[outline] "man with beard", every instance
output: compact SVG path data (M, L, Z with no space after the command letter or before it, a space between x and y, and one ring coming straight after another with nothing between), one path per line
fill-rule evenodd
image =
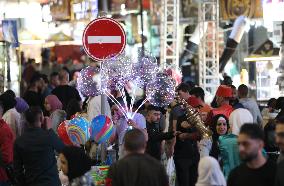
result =
M164 133L159 125L161 113L160 108L152 105L149 105L147 109L146 124L148 136L148 140L147 144L146 153L147 153L158 160L161 160L161 142L164 140L168 140L174 138L177 133L173 131Z
M276 178L275 183L276 181L275 186L284 186L284 179L283 175L284 169L284 116L280 116L276 121L276 131L275 129L276 137L276 143L278 144L280 151L281 154L279 155L277 163L278 163L277 168Z
M276 134L276 142L280 150L280 154L278 158L277 163L279 163L283 161L284 161L284 116L280 116L276 121L276 126L275 130Z
M252 124L244 124L241 128L238 140L240 154L240 158L242 159L244 163L232 170L229 176L228 181L228 186L272 186L274 185L276 169L276 163L269 161L263 156L262 151L264 144L264 134L262 130L259 126Z
M217 90L216 93L216 98L217 108L214 108L209 112L205 123L207 126L211 126L213 117L219 114L224 114L228 119L233 110L233 107L229 104L230 102L230 100L233 95L233 93L231 87L224 85L220 85Z

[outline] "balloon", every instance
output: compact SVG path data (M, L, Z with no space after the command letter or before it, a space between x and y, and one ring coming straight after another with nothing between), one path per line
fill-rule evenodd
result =
M162 73L158 73L156 79L153 80L147 85L146 90L146 94L147 98L151 104L152 104L159 107L163 107L169 105L173 100L175 96L175 84L173 79L167 75Z
M133 64L133 70L132 78L133 80L139 87L144 88L144 86L148 84L151 80L155 79L157 74L159 71L159 69L156 58L146 51L145 50L143 55L141 51L139 51L138 60L137 62Z
M66 145L71 145L72 143L69 138L68 134L67 133L67 127L69 123L69 121L67 120L59 124L58 129L57 127L57 132L59 137L63 142Z
M73 145L79 146L86 143L89 139L90 138L89 125L89 121L82 117L77 117L71 120L70 120L69 124L67 128L67 131L69 138Z
M79 91L84 95L87 96L96 96L101 94L101 82L100 73L100 69L96 67L88 66L80 71L77 81Z
M108 59L101 63L101 81L102 89L104 90L108 89L111 90L115 90L123 88L128 81L131 80L132 71L132 67L130 59L124 55L119 55L119 56Z
M175 84L176 86L182 82L182 74L180 70L181 69L175 69L174 67L170 67L166 69L165 72L166 74L172 77L175 82Z
M92 120L91 125L91 139L92 139L99 144L106 141L107 140L111 137L113 129L113 125L110 118L107 116L103 115L99 115Z

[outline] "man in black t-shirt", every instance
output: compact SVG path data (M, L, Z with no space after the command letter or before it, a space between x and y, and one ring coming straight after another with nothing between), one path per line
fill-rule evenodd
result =
M56 87L51 93L57 96L62 103L63 105L63 110L66 110L66 108L69 102L73 99L77 100L79 103L81 100L81 98L79 93L76 88L73 87L68 85L69 81L69 74L66 70L62 69L59 74L60 86Z
M23 97L23 99L27 102L30 107L33 106L38 106L42 108L43 110L43 102L44 102L43 98L41 94L42 86L42 82L43 80L41 75L39 74L35 74L32 78L30 82L30 84L29 88L25 93Z
M176 170L178 185L185 186L195 186L195 184L197 180L198 174L197 176L197 171L199 159L200 157L197 145L197 141L200 140L200 135L196 128L192 125L187 122L187 118L186 115L184 115L178 118L176 126L174 126L174 130L179 131L179 133L176 138L176 142L174 148L174 159Z
M159 125L161 113L160 108L152 105L150 105L149 107L148 105L146 120L146 124L148 136L148 140L147 144L146 153L147 153L158 160L161 160L161 144L163 140L168 140L174 138L177 133L177 132L172 131L168 132L163 132L160 126Z
M168 177L164 168L159 161L149 156L144 154L146 146L146 136L141 130L137 129L133 129L128 131L125 135L124 140L124 147L126 152L126 156L117 162L112 165L109 170L108 175L106 179L106 186L167 186L169 185L168 181Z
M239 146L240 156L244 163L232 170L229 176L228 181L228 186L272 186L274 185L276 170L276 163L269 161L263 156L262 151L264 144L264 134L262 130L258 125L254 124L246 124L241 127L240 133L238 139Z

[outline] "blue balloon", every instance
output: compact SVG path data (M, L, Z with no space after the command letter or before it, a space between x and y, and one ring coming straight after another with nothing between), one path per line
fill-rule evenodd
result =
M108 140L111 136L113 132L113 125L111 119L107 116L103 115L99 115L92 120L90 128L91 128L91 139L95 141L95 142L99 144Z
M70 140L73 144L74 145L80 145L84 144L88 141L90 137L89 126L89 121L82 117L77 117L69 121L69 124L67 128L67 133L70 139Z
M91 123L91 139L94 139L97 134L101 131L105 124L107 119L106 120L106 116L102 115L99 115L94 118L93 119Z

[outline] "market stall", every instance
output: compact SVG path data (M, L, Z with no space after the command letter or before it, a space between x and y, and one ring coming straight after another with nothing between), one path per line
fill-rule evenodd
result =
M249 69L250 73L249 76L251 88L255 90L255 96L258 101L266 101L272 97L276 97L276 98L280 96L280 92L279 85L277 81L279 74L277 70L280 63L279 48L274 48L271 40L267 40L260 46L248 57L243 60L249 63L254 63L251 65L249 65L251 69Z

